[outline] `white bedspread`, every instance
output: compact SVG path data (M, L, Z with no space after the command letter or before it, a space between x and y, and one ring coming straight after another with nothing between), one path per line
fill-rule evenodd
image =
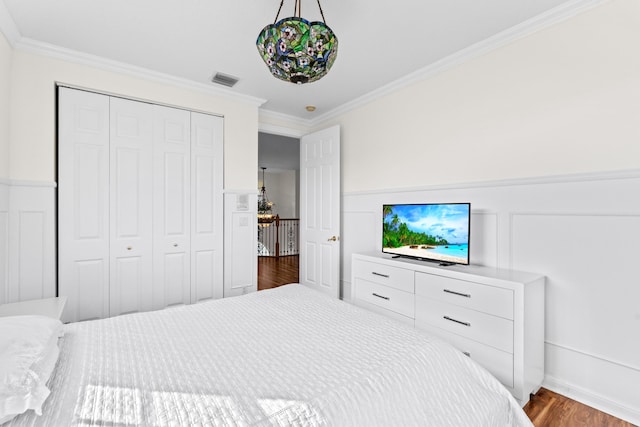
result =
M52 390L40 418L30 411L16 418L11 425L87 426L91 425L122 426L128 425L273 426L305 425L316 426L531 426L529 420L509 393L492 376L449 345L402 324L298 285L287 286L238 297L152 312L66 325L59 362L49 384Z

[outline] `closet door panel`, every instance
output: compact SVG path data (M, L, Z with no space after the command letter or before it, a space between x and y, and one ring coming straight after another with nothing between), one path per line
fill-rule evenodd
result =
M223 118L73 89L60 88L59 101L58 196L59 294L69 297L64 321L75 321L106 317L223 297Z
M103 259L89 259L74 262L72 268L73 273L72 280L79 284L75 296L76 302L72 304L68 298L65 312L67 315L71 308L75 314L74 319L69 318L68 321L78 321L108 317L109 315L108 306L108 273L108 255ZM61 281L59 287L64 283Z
M216 255L215 251L200 250L194 252L194 256L195 260L193 273L195 278L195 286L196 302L219 297L215 294L213 285L216 279Z
M110 146L110 278L110 316L139 311L146 311L152 308L152 157L152 105L111 97L110 122L111 141Z
M68 298L63 321L77 321L108 317L109 313L109 113L109 97L89 92L60 87L59 92L58 157L58 294Z
M143 288L144 285L142 275L145 269L145 256L121 256L115 258L115 264L111 267L114 274L113 278L117 286L116 292L112 292L112 307L116 307L117 313L112 311L111 316L116 315L132 313L143 311L145 294Z
M191 186L193 193L191 204L192 211L191 247L192 303L213 298L221 298L223 294L223 201L222 193L223 189L223 118L197 113L191 113L191 131L192 135L191 154Z
M191 298L190 255L190 196L190 150L191 140L190 113L184 110L154 105L154 210L153 214L154 232L154 262L153 303L155 309L178 304L189 304Z

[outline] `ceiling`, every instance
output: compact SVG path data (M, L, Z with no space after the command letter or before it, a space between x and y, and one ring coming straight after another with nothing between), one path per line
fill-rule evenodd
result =
M390 2L371 0L320 0L326 21L340 40L338 57L331 71L320 81L299 86L273 78L257 53L255 42L262 27L273 22L280 4L279 0L43 0L0 0L4 3L22 39L40 42L128 64L195 82L215 86L209 81L217 71L241 79L230 91L267 100L260 109L305 119L313 119L449 56L561 5L568 0L397 0ZM317 1L301 0L302 16L309 20L321 20ZM280 18L293 15L295 0L285 0ZM306 105L317 106L313 114L305 110Z

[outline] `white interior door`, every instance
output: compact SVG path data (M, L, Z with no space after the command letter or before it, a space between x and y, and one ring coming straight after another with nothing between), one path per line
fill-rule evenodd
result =
M152 192L153 188L152 173L152 106L149 104L112 97L111 101L110 126L111 130L110 159L110 235L110 315L114 316L127 313L150 310L152 306Z
M191 211L191 303L209 299L222 298L224 286L223 265L223 249L224 245L223 234L223 118L200 113L191 112L191 184L192 188Z
M301 137L300 153L300 282L339 298L340 294L340 261L341 245L339 240L340 232L340 126L336 126Z
M58 165L58 294L69 298L63 320L70 322L109 317L109 97L89 92L60 87L59 92Z
M153 194L153 261L153 308L158 309L173 305L190 303L190 162L191 129L190 124L190 113L185 110L153 105L153 179L154 183Z

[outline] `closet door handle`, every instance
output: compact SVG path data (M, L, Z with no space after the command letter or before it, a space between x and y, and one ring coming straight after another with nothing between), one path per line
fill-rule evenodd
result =
M468 298L471 298L471 296L470 294L466 294L454 291L447 289L443 289L443 292L456 295L461 296Z
M448 316L443 316L444 319L460 324L465 326L469 327L472 325L468 322L466 322L455 319Z

